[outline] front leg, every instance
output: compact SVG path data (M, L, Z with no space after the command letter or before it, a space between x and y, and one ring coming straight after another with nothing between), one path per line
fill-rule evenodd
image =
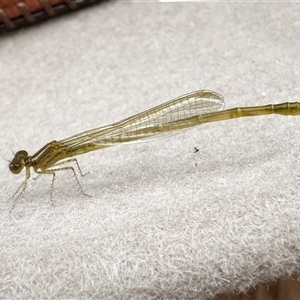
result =
M19 201L23 194L27 186L27 183L30 177L30 167L26 167L25 178L14 194L11 196L12 200L15 197L15 198L11 207L10 212L10 214L18 201ZM18 194L16 198L15 196L16 196L16 194Z

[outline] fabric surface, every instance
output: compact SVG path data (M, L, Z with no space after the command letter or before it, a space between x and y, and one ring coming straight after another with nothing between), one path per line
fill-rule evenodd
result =
M300 208L299 117L272 115L254 118L244 118L208 124L174 135L147 142L112 147L77 157L82 172L89 174L79 178L83 189L90 197L81 194L71 173L57 172L52 203L49 196L51 176L37 176L33 172L24 195L10 213L13 202L12 196L24 178L25 172L15 175L9 172L7 160L12 160L12 151L25 150L32 155L51 140L59 140L92 128L107 125L191 91L202 89L214 90L225 97L227 108L285 102L299 101L300 87L299 24L299 3L141 3L109 2L88 8L81 12L1 36L0 41L0 154L3 159L0 168L1 201L0 252L1 267L0 298L153 299L206 299L220 293L241 292L261 282L268 282L300 271L299 217Z

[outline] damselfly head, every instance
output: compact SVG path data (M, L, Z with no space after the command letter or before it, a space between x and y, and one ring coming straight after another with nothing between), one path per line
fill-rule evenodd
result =
M19 174L22 170L25 165L25 161L28 157L28 155L27 151L23 150L19 150L15 155L12 161L10 162L9 167L10 171L14 174Z

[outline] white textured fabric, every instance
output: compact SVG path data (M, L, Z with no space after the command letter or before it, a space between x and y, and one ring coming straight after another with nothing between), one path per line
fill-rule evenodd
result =
M299 139L300 117L272 116L241 119L209 124L169 137L146 143L117 146L77 157L83 172L90 172L80 180L84 190L93 197L85 197L78 190L71 174L64 172L57 174L52 205L49 198L50 176L41 176L36 180L31 180L24 196L10 214L11 196L23 179L24 172L18 176L11 174L4 160L0 166L1 209L0 242L1 277L0 282L0 298L148 299L204 299L222 292L243 291L259 282L269 281L300 270L300 188ZM288 3L140 3L109 2L0 37L0 151L2 159L11 159L12 151L24 149L32 154L52 139L62 139L85 130L114 122L173 98L198 89L211 89L224 95L228 107L255 105L300 100L299 5ZM194 147L200 148L195 154Z

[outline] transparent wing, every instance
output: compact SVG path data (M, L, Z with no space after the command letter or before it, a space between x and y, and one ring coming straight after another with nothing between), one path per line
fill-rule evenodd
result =
M224 109L225 105L223 96L212 91L199 90L174 99L143 112L113 124L83 132L66 139L59 141L70 149L88 146L88 148L93 146L93 150L114 145L120 143L126 143L144 139L155 138L159 135L194 126L201 124L201 118L197 118L198 116Z

